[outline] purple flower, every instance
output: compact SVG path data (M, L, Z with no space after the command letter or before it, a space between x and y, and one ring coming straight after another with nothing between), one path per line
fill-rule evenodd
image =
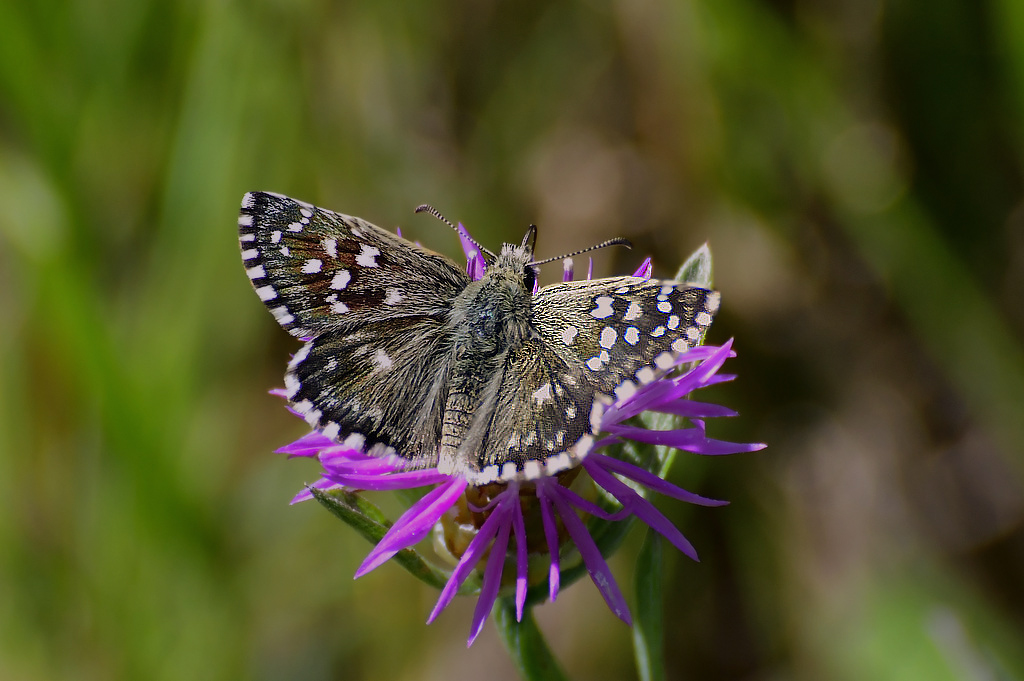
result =
M473 487L464 478L440 473L437 469L407 470L400 459L376 458L312 432L278 451L293 457L317 458L322 469L320 479L293 499L293 503L313 498L312 490L338 489L379 491L432 487L396 521L356 570L356 578L378 567L402 550L412 547L434 532L457 562L427 622L432 622L450 603L469 576L483 564L482 581L467 643L471 644L481 630L503 585L507 561L514 566L514 576L507 579L521 620L531 582L530 556L547 556L546 574L533 582L548 581L548 598L556 600L560 585L563 547L570 542L610 609L629 625L632 620L625 600L581 514L611 523L633 518L645 523L694 560L698 557L690 542L639 490L652 491L697 505L718 506L727 503L702 497L670 483L645 468L599 451L627 441L667 446L697 454L716 455L759 450L765 445L732 443L706 437L704 419L736 415L731 409L690 399L691 392L734 378L718 373L726 359L735 355L730 341L719 347L701 346L680 354L675 366L687 368L644 385L612 404L603 415L600 430L604 434L578 467L549 478ZM463 227L459 226L471 278L480 278L486 263ZM679 417L668 429L654 430L638 425L634 418L647 411ZM602 490L612 511L587 497ZM649 258L633 276L651 277ZM564 280L572 280L572 260L565 260Z

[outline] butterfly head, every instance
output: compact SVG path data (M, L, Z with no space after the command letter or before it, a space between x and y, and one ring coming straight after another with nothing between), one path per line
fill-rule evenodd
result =
M488 267L488 271L498 276L516 280L528 292L532 293L537 279L538 269L533 262L533 243L536 237L536 227L531 226L521 245L503 244L502 248L492 264Z

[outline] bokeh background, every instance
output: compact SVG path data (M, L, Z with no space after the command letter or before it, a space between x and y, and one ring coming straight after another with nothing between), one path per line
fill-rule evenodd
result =
M297 348L253 295L239 261L235 219L242 194L254 188L282 192L391 227L455 257L458 242L444 226L411 210L428 201L492 246L540 225L539 254L549 256L622 234L637 246L596 254L598 274L631 271L647 253L663 277L705 240L711 243L724 306L708 340L736 338L738 382L716 388L714 399L740 409L742 417L715 426L717 438L770 443L765 452L708 460L681 456L672 476L680 485L734 502L723 510L660 504L702 552L700 565L670 553L666 562L667 672L672 679L1024 679L1024 4L1013 0L654 0L346 2L97 0L78 2L5 0L0 15L0 679L381 679L516 678L491 624L471 650L464 649L473 601L462 599L430 628L423 624L437 594L391 564L354 583L350 577L369 546L320 507L286 504L316 470L270 453L304 431L266 390L279 385L288 354ZM635 679L629 635L585 579L538 612L543 630L573 679ZM612 568L627 586L639 534L616 555Z

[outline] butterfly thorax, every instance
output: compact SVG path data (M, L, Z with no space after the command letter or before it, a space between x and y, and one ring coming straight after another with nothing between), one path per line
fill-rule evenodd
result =
M493 357L521 344L531 335L530 328L531 301L536 273L530 264L531 255L527 249L506 244L493 264L489 266L481 279L468 285L454 300L450 316L450 324L454 331L453 342L457 356L469 356L474 359Z
M453 331L453 358L443 422L440 452L440 468L453 470L467 460L466 454L477 448L495 409L497 392L502 380L507 353L519 347L535 334L530 325L532 295L536 272L530 264L533 255L525 248L505 245L495 261L489 266L481 279L470 284L456 297L451 310L450 327Z

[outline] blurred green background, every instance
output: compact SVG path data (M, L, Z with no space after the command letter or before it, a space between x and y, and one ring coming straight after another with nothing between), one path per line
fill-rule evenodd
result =
M1024 679L1024 5L1017 0L581 0L566 2L89 1L0 3L0 679L382 679L515 678L491 624L470 651L464 649L473 601L462 598L431 627L423 624L437 595L392 564L355 583L351 580L369 546L318 506L286 504L316 468L270 453L305 431L266 390L279 385L293 340L279 329L250 289L237 253L236 216L241 195L251 189L279 191L391 227L455 256L458 242L444 226L411 210L428 201L493 247L537 222L542 257L622 234L637 248L597 254L597 274L631 271L647 253L663 277L707 239L725 304L708 341L736 338L738 382L716 388L713 398L740 409L742 417L713 427L717 438L769 442L765 452L717 459L680 458L672 477L697 492L733 500L724 510L660 503L702 552L699 565L670 552L667 563L668 673L672 679ZM585 580L539 611L540 624L573 679L634 678L629 635ZM613 569L627 586L639 535L614 558Z

